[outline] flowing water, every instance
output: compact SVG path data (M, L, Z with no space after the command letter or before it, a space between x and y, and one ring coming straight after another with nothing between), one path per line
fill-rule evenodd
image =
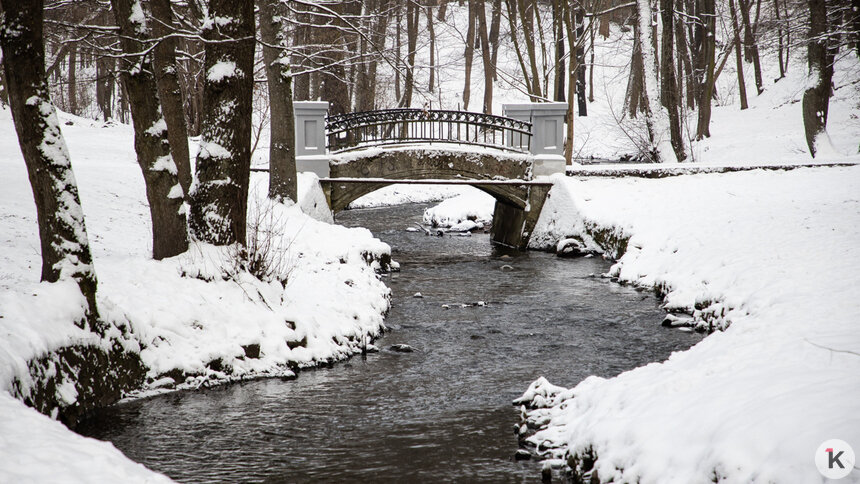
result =
M127 456L182 482L421 482L434 481L539 482L541 465L532 461L515 461L517 409L510 404L537 377L544 376L557 385L572 386L590 375L611 376L646 363L665 359L671 352L694 345L702 336L661 327L663 314L654 295L593 276L608 271L609 263L599 258L566 260L543 252L520 253L492 247L486 234L437 237L404 230L420 220L423 204L350 211L338 215L339 224L367 227L392 246L393 258L401 263L402 272L384 276L392 291L392 308L386 320L389 331L375 343L382 351L322 369L302 371L295 380L266 379L198 391L184 391L118 405L101 411L78 427L79 433L114 442ZM411 354L389 350L394 344L408 344L416 349Z

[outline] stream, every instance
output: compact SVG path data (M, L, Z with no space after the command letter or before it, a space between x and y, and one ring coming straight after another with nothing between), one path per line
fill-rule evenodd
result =
M265 379L196 391L181 391L104 408L75 429L84 435L110 441L132 459L181 482L540 482L540 463L513 460L518 446L513 429L519 412L511 403L540 375L557 385L572 386L590 375L609 376L664 358L701 340L701 335L660 327L664 315L654 295L595 276L608 271L610 263L599 258L562 259L548 253L511 251L491 245L488 234L437 237L409 231L428 205L412 204L375 209L352 210L338 214L338 224L366 227L392 247L392 258L401 263L401 272L382 276L392 290L392 308L385 321L389 331L375 343L382 351L354 358L329 368L301 371L295 380ZM389 349L396 344L408 344L416 350L408 354Z

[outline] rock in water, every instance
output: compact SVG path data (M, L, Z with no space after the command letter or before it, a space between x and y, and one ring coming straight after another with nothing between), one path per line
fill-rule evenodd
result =
M559 241L556 247L556 254L561 257L576 257L586 255L586 249L581 240L574 238L566 238Z
M413 298L422 298L424 297L421 292L416 292L413 296Z
M396 352L406 353L410 353L415 351L415 349L409 345L405 344L394 344L396 345L392 345L389 349Z
M514 459L518 461L525 460L530 460L532 455L529 451L522 449L518 449L514 455Z

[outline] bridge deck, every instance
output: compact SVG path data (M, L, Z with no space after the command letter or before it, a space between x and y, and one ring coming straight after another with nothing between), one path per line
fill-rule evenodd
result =
M513 186L553 186L553 182L545 181L523 180L491 180L469 179L400 179L378 178L360 178L338 177L336 178L320 178L320 182L343 183L370 183L432 185L490 185Z

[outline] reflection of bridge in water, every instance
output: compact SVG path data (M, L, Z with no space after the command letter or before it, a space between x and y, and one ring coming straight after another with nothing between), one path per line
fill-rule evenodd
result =
M566 103L537 103L504 105L504 116L455 111L411 109L396 109L326 116L328 102L296 102L295 106L297 163L299 171L313 171L318 175L331 209L335 212L345 209L356 198L390 184L469 184L493 196L496 201L491 237L494 242L525 249L552 183L542 176L564 172L562 133Z

